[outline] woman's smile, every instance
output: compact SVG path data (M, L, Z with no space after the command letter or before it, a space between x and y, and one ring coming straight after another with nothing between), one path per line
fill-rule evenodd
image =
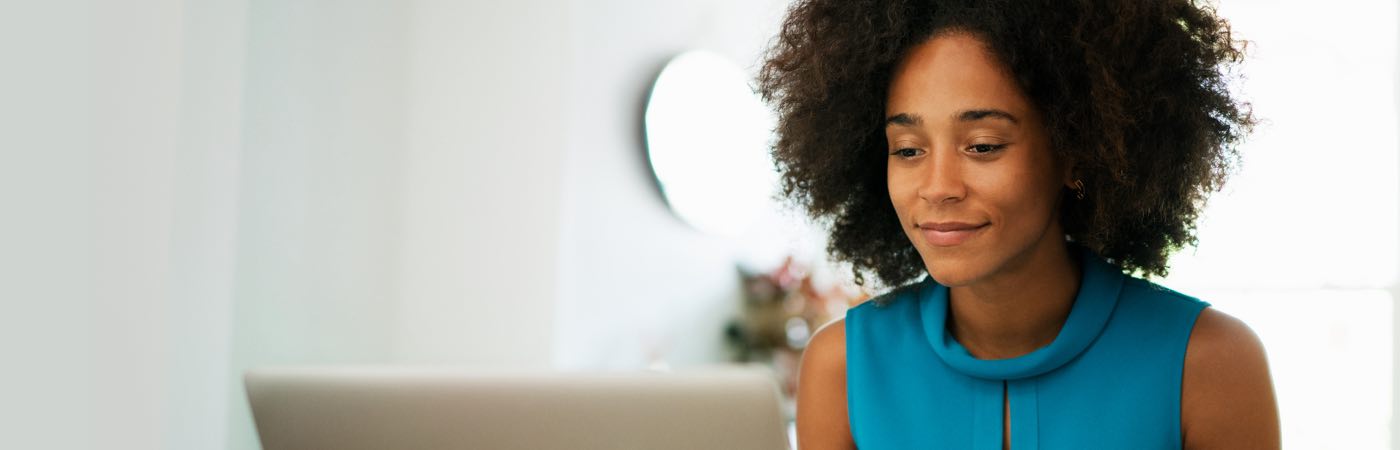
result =
M987 222L976 224L962 222L925 222L917 225L926 241L931 245L945 247L959 245L977 236L991 224Z

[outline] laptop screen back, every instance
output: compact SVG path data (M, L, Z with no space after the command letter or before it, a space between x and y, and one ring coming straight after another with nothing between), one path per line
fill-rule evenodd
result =
M391 367L333 368L272 368L252 370L245 374L245 382L261 442L265 450L314 449L368 450L373 449L582 449L698 449L777 450L789 448L776 384L769 370L753 367L667 372L537 372Z

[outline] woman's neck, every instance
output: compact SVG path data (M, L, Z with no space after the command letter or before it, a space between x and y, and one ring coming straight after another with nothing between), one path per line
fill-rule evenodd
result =
M1011 260L997 272L970 285L953 287L949 291L950 313L948 319L948 327L954 338L975 357L981 359L1004 359L1024 355L1053 342L1066 320L1077 295L1083 268L1063 241L1036 246L1031 252Z

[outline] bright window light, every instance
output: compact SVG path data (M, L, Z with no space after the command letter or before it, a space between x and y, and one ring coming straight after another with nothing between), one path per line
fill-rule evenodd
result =
M1393 306L1400 254L1400 194L1397 153L1397 7L1394 1L1344 0L1322 4L1300 1L1222 0L1218 12L1230 21L1236 38L1252 41L1242 71L1246 78L1234 85L1264 122L1241 148L1244 165L1223 191L1213 196L1199 224L1199 248L1182 251L1171 259L1172 274L1161 283L1212 303L1215 308L1245 320L1261 337L1268 352L1280 408L1285 449L1390 449L1393 406Z

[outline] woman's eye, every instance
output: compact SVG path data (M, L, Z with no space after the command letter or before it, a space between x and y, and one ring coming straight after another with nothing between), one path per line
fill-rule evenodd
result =
M917 155L918 149L914 148L903 148L891 152L891 154L902 158L909 158Z
M1001 149L1007 146L1007 144L976 144L969 147L973 153L978 154L984 154L993 152Z

